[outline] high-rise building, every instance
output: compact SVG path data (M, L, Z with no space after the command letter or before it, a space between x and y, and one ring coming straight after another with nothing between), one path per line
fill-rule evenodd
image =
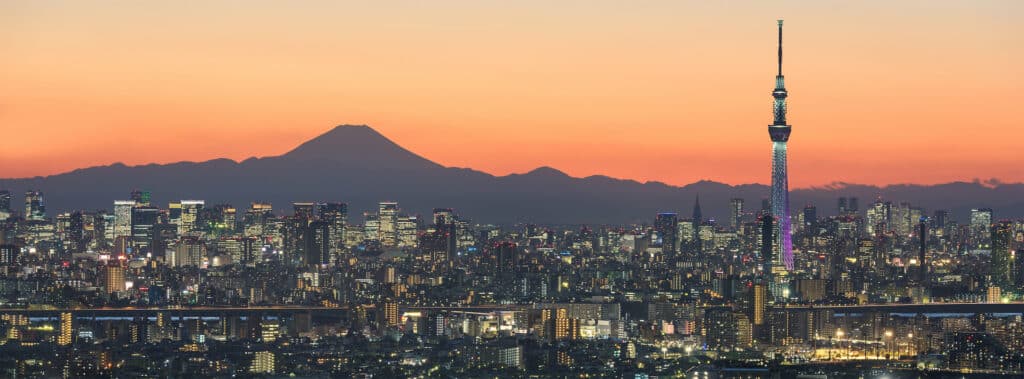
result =
M992 236L991 228L993 221L993 210L990 208L976 208L971 210L970 219L970 236L973 248L977 250L987 250L991 248Z
M662 248L662 252L667 254L677 252L678 240L676 235L677 229L676 225L678 218L676 213L659 213L656 217L654 228Z
M318 265L329 264L331 259L331 250L330 248L332 239L331 234L330 224L324 221L314 221L304 228L307 234L304 239L306 243L305 252L304 263L308 265Z
M774 250L773 247L775 239L775 234L777 230L774 224L774 218L767 214L762 214L759 219L760 223L760 239L759 248L760 253L759 259L761 266L761 276L769 278L768 282L771 282L770 278L772 273L773 264L775 260L773 254Z
M806 205L803 210L802 216L803 222L803 228L806 230L810 230L817 227L817 208L812 205Z
M399 323L398 304L394 302L386 302L381 305L382 316L382 323L387 326L397 326Z
M25 212L24 216L26 220L33 221L42 221L46 219L45 206L42 192L34 190L26 191L25 198Z
M131 236L134 246L141 252L150 252L150 245L152 244L154 227L158 224L160 212L158 208L150 206L136 206L131 209Z
M198 238L189 236L191 237L182 237L173 251L174 257L167 257L167 264L172 267L191 266L200 267L203 263L203 259L206 254L206 247L204 241Z
M397 221L397 238L398 246L411 248L416 246L417 241L418 217L416 216L399 215Z
M252 373L273 373L275 369L275 356L273 352L269 351L258 351L253 354L253 358L249 372Z
M946 235L946 225L948 218L949 211L945 210L935 210L931 219L931 224L933 232L936 237L942 237Z
M116 200L114 203L114 226L113 235L114 239L121 237L127 237L131 235L132 223L132 209L137 203L133 200Z
M991 252L990 273L992 285L1008 290L1016 283L1012 275L1014 262L1012 247L1014 234L1012 222L1006 221L1001 221L993 225L991 233Z
M57 344L61 346L66 346L72 344L73 328L73 320L72 313L68 312L60 312L60 318L59 333L57 337Z
M293 202L293 215L298 218L302 218L308 222L312 222L314 220L314 216L315 208L316 204L312 202Z
M126 287L125 273L125 269L118 260L112 260L104 266L104 287L108 294L125 291Z
M730 201L730 228L735 231L739 229L743 222L744 208L744 199L740 198L732 198Z
M701 225L703 224L703 218L699 200L699 195L695 196L695 201L692 214L693 234L691 239L695 245L695 251L699 253L702 249L701 243L700 232Z
M243 217L243 231L246 236L260 236L264 234L264 226L266 225L267 221L272 215L272 206L270 203L254 202L253 201Z
M927 220L924 216L919 219L918 229L918 233L919 252L918 257L919 269L917 281L923 286L928 286L928 263L926 259L928 233L927 232Z
M347 223L348 208L346 203L338 202L318 203L318 216L320 220L328 223L330 231L330 236L331 240L329 246L330 254L335 255L340 254L344 248L345 234Z
M194 232L198 232L202 223L202 212L205 202L202 200L182 200L180 203L180 222L178 230L179 235L183 235Z
M865 230L868 236L871 237L887 233L890 228L891 222L890 223L892 204L889 202L884 202L880 199L877 199L867 211L865 216L866 220Z
M398 206L397 202L380 202L378 212L379 227L378 231L379 235L379 240L384 247L393 247L397 246L397 220Z
M776 85L772 94L774 99L774 122L768 129L773 144L772 165L771 212L776 221L779 230L777 238L778 249L782 264L786 270L792 270L794 265L792 248L789 203L787 161L787 146L791 131L791 126L787 124L787 102L788 93L785 88L782 70L782 31L783 21L778 19L778 73L776 77Z

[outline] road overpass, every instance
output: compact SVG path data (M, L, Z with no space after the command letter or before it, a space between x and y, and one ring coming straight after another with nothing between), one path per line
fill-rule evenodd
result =
M914 304L873 304L851 305L788 305L780 308L795 310L829 310L839 313L866 313L870 312L889 313L930 314L953 313L967 314L988 313L1024 314L1024 302L1000 303L976 303L936 303Z

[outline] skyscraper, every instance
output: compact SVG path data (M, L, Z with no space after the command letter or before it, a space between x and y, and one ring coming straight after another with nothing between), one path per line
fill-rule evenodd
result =
M25 219L31 221L41 221L45 220L45 205L42 192L38 191L27 191L25 195Z
M179 235L184 235L199 230L202 223L201 215L205 202L202 200L182 200L180 203L180 214Z
M991 239L992 243L990 267L990 272L992 285L997 286L1004 290L1009 290L1014 283L1012 275L1012 247L1014 234L1012 222L1006 221L1002 221L992 225L991 231Z
M676 226L678 217L676 213L659 213L656 218L655 223L655 229L658 239L660 239L663 253L674 253L678 245L676 233L677 226Z
M114 239L121 237L129 237L132 233L132 209L137 203L133 200L114 200L114 228L113 233Z
M769 134L773 144L772 165L771 214L777 221L778 232L777 241L779 255L786 270L793 270L793 260L789 206L787 162L787 144L791 131L791 126L786 124L787 105L786 101L788 93L784 85L784 77L782 71L782 32L783 20L778 20L778 73L776 77L776 86L772 94L774 99L774 123L768 127Z
M379 223L379 240L384 247L392 247L397 246L397 220L398 206L397 202L380 202L378 211Z
M744 199L740 198L734 198L730 200L730 226L732 230L738 230L742 224L743 220L744 204Z

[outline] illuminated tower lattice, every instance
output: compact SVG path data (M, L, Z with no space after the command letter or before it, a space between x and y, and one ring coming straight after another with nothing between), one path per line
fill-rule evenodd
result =
M787 161L787 144L791 131L791 127L786 121L787 105L786 101L788 94L784 84L784 77L782 71L782 32L783 20L778 20L779 43L778 48L778 73L776 77L776 85L772 94L774 99L774 122L768 128L771 139L773 143L772 164L771 214L777 221L778 232L776 238L778 256L786 270L792 270L794 265L792 249L788 186Z

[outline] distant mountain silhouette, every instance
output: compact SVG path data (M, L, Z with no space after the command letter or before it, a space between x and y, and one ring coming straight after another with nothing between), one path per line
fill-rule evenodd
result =
M450 207L478 222L505 224L528 222L557 224L651 222L656 212L676 211L688 218L695 197L699 192L704 215L725 221L730 197L745 198L748 209L759 210L770 189L761 184L735 185L702 181L679 187L657 182L644 183L601 176L575 178L553 168L541 167L524 174L496 176L466 168L445 167L406 150L367 126L342 125L335 128L280 156L247 159L239 163L228 159L133 166L119 164L81 169L52 176L0 180L0 187L14 191L16 205L26 189L44 190L48 213L78 209L111 209L113 200L127 198L130 191L136 188L152 191L154 202L165 208L167 202L182 199L205 199L207 204L230 203L242 210L252 201L270 201L279 213L290 213L293 201L343 201L350 204L350 220L360 220L358 212L375 210L377 201L398 200L403 211L427 215L433 207ZM820 216L834 214L838 196L858 196L863 211L877 196L893 202L908 201L929 211L940 208L952 210L954 217L963 220L971 207L993 207L998 218L1024 216L1024 184L984 183L976 181L929 185L895 185L882 187L846 184L792 191L792 209L797 210L809 202L818 206Z

